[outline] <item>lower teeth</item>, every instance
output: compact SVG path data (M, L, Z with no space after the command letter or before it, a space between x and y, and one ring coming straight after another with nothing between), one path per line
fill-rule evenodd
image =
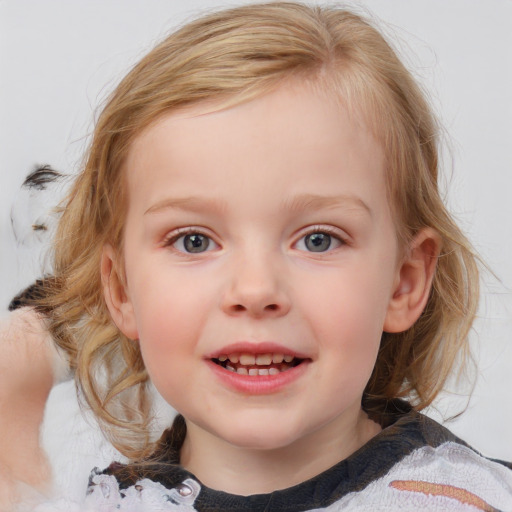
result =
M291 366L287 365L280 368L275 367L265 368L255 368L253 367L249 368L242 366L235 368L229 365L225 365L224 368L232 372L236 373L240 375L257 376L261 376L276 375L291 368Z
M290 362L283 361L281 364L263 367L251 366L246 366L228 361L221 361L217 359L212 360L227 370L240 375L257 376L263 376L276 375L284 371L286 371L300 364L301 360L295 358Z

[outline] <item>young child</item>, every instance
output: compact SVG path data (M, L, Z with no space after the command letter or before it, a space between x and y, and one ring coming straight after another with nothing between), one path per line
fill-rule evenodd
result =
M55 243L55 274L44 305L53 339L68 355L82 394L111 441L131 462L94 470L83 506L93 510L302 511L323 510L512 510L512 466L484 458L441 426L417 412L431 403L443 386L458 357L464 357L478 299L478 272L471 246L446 211L438 193L437 125L419 88L381 35L363 19L343 9L278 2L237 8L213 14L186 25L155 48L127 76L112 95L98 121L83 172L78 177L63 210ZM151 442L149 381L180 414L157 443Z

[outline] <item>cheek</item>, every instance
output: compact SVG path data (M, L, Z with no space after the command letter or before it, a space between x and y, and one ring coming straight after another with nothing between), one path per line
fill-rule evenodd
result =
M347 340L380 339L385 318L392 292L393 276L383 268L381 271L376 268L372 271L371 267L365 266L360 269L334 270L327 276L320 281L313 278L304 277L303 307L316 317L315 325L319 332L319 340L332 337L333 332L338 332L341 339ZM389 276L382 280L383 275Z
M151 365L153 360L177 358L180 354L192 352L201 338L202 329L208 321L208 317L215 306L214 302L217 295L211 288L211 284L204 280L190 279L187 272L158 271L154 267L152 272L140 273L134 282L132 299L142 352L147 365Z
M190 378L190 370L187 364L195 355L195 350L197 346L198 332L197 322L191 313L194 309L191 302L186 299L168 291L164 288L157 288L151 294L147 293L140 307L135 307L139 334L139 340L143 361L153 383L162 395L173 407L177 407L176 397L172 390L181 389L184 381Z
M339 375L337 390L342 394L350 388L362 392L370 376L376 361L392 287L392 273L384 268L379 271L379 266L366 264L359 268L351 267L350 271L339 270L332 273L329 279L323 279L321 284L310 279L308 296L304 300L302 308L315 337L330 369L326 374Z

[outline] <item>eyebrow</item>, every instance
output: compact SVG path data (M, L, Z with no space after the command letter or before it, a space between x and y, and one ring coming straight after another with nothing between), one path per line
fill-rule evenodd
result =
M360 209L367 212L371 217L373 213L370 207L359 197L355 195L348 194L332 196L309 194L302 194L297 196L296 196L285 202L286 209L292 211L297 211L321 209L340 208L338 207Z
M216 199L204 197L199 197L189 196L191 197L173 198L167 198L157 202L145 211L144 215L151 213L155 213L169 209L178 209L190 211L221 211L225 209L225 203Z

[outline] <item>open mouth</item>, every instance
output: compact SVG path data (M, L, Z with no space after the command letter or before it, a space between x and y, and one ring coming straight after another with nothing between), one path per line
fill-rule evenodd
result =
M298 358L289 354L268 353L262 354L256 354L242 353L240 354L222 354L211 360L216 364L234 373L241 375L254 376L254 377L261 376L277 375L301 364L306 359Z

